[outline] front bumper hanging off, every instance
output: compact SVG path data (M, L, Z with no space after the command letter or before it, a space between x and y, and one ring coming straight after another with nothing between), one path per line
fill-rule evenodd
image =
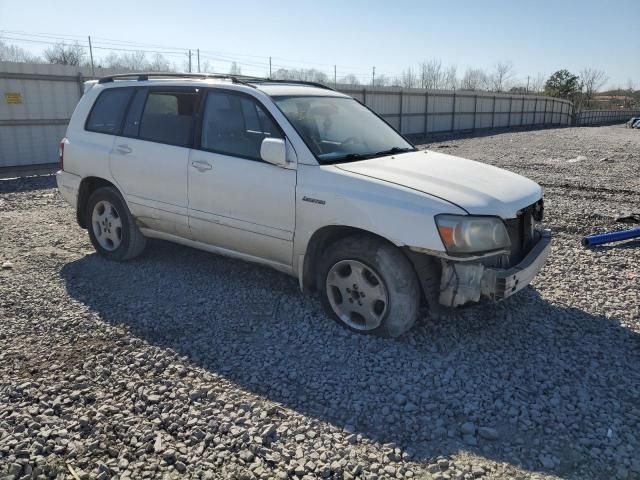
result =
M472 302L477 302L483 297L496 301L502 300L512 295L528 285L542 267L550 253L551 245L551 233L547 230L541 232L537 242L525 257L516 265L505 269L485 266L483 263L475 261L468 262L443 260L440 290L439 303L445 306L455 307Z

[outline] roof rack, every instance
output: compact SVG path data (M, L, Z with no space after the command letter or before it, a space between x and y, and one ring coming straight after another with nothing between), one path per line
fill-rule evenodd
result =
M103 77L98 80L99 84L114 82L116 80L129 80L146 81L153 77L160 78L188 78L211 79L227 79L235 83L243 84L253 86L252 84L268 83L281 84L305 85L330 90L335 90L326 85L316 82L293 80L284 80L242 75L207 73L184 73L162 72L132 72L134 73L117 74Z
M146 81L153 77L160 78L197 78L206 79L210 78L229 79L237 83L241 83L245 79L249 79L253 77L239 75L221 74L193 73L156 72L131 72L133 73L117 74L100 78L98 82L100 84L112 82L115 80L129 80Z

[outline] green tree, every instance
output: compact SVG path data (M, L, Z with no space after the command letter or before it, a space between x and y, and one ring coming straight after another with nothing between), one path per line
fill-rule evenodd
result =
M574 100L580 92L582 87L578 76L571 73L568 70L564 69L556 72L550 76L545 83L544 90L545 95L573 100Z

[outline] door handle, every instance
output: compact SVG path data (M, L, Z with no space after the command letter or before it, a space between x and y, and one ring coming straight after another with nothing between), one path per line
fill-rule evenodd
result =
M119 153L124 155L128 154L132 152L132 150L129 146L125 144L121 144L116 147L116 149Z
M213 168L212 165L205 161L192 161L191 163L192 167L196 168L198 171L202 172L210 170Z

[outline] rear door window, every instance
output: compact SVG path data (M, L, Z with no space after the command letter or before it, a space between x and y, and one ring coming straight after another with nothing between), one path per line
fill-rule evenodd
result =
M189 146L191 142L191 137L194 115L198 100L198 93L192 89L182 91L149 91L139 126L139 139L148 140L180 146Z
M133 89L129 88L114 88L103 91L98 97L90 113L85 126L86 130L100 133L111 134L119 134L125 112L131 96Z

